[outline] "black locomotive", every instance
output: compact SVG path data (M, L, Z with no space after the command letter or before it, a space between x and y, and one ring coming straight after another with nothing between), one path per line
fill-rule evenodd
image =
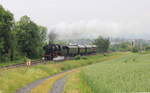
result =
M94 45L63 45L53 44L49 44L43 47L43 48L45 52L44 57L45 60L53 60L54 57L61 56L68 57L69 56L84 55L95 53L96 53L96 46Z

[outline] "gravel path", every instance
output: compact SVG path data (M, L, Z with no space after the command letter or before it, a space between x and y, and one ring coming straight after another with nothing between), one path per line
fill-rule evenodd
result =
M26 86L16 91L16 93L26 93L30 92L30 90L40 84L44 81L48 79L49 78L51 77L49 77L41 79L29 84Z
M52 89L48 92L51 93L63 93L65 82L65 77L62 78L56 81L52 87Z
M36 86L40 84L44 81L48 79L52 78L60 74L67 72L66 70L65 72L63 72L56 74L52 76L51 76L41 79L29 84L22 88L16 91L16 93L29 93L31 89L35 88ZM56 93L58 92L53 92Z

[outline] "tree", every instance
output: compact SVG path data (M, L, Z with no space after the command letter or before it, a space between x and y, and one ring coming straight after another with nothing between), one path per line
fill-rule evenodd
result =
M38 26L40 37L39 41L40 39L40 45L39 49L40 47L39 52L40 56L43 56L44 51L43 50L43 46L47 44L46 40L47 42L47 28L43 26Z
M50 44L54 43L54 42L56 39L58 35L56 34L54 29L52 30L51 31L48 35L49 43Z
M39 42L45 43L45 42L47 39L47 28L43 26L38 26L40 36L40 40L42 40Z
M120 43L114 44L110 46L110 50L113 51L128 51L132 50L132 43L128 42L122 42Z
M16 60L18 55L25 56L30 57L28 58L33 58L41 56L43 51L43 47L47 38L46 35L47 28L42 26L40 26L35 23L27 16L25 16L21 17L20 21L19 21L15 23L13 15L11 12L7 11L0 5L0 62L3 61L9 61Z
M95 44L97 45L98 51L99 52L103 53L108 51L108 50L110 43L109 39L104 38L100 36L95 40Z
M36 58L40 56L41 54L43 44L45 40L46 35L46 31L47 29L45 27L39 26L32 21L30 19L28 16L24 16L22 17L21 17L20 21L19 21L16 23L17 31L18 45L22 55L26 56L30 58Z
M14 60L13 59L13 53L14 49L13 46L14 48L13 41L13 34L12 30L13 32L12 28L13 30L14 19L13 14L11 12L7 11L0 5L0 61Z

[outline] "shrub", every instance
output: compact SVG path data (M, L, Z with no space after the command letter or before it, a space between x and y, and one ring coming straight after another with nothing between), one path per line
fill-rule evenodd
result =
M0 62L5 62L10 61L9 55L6 54L0 57Z
M80 60L81 58L80 54L79 56L78 54L76 57L75 55L75 60Z
M133 53L139 52L138 48L136 47L135 46L132 50Z
M30 59L25 56L23 59L24 62L30 61Z
M150 46L149 46L145 48L146 51L150 51Z
M82 56L81 59L87 60L88 58L86 56Z
M77 55L76 57L75 55L75 60L79 60L82 59L86 60L89 59L85 56L83 56Z

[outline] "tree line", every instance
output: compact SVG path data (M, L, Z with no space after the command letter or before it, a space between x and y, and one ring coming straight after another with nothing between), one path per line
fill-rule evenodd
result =
M25 56L29 58L36 58L41 57L43 53L43 49L42 48L45 43L46 39L47 28L43 26L38 25L34 22L27 16L25 16L21 17L19 21L16 22L13 15L10 11L6 10L0 5L0 62L11 61L19 59L21 57Z
M18 60L25 57L33 59L34 58L39 58L43 56L43 46L48 42L46 42L49 38L49 43L55 43L56 37L57 39L57 34L53 31L54 29L47 35L47 28L43 26L38 25L27 16L22 16L19 21L15 21L13 14L10 11L6 10L0 5L0 62L7 62L9 61ZM104 53L102 52L107 52L110 43L108 39L102 37L98 37L95 41L94 45L95 44L96 44L99 52Z

